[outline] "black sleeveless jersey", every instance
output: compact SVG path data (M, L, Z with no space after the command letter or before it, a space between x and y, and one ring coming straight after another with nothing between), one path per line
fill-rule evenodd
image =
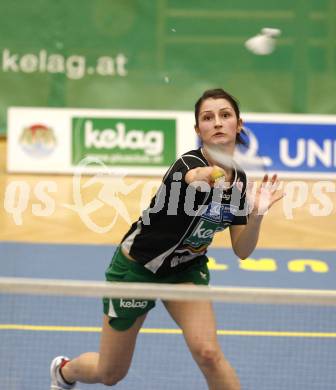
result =
M215 233L223 230L231 225L245 225L247 221L247 216L245 200L246 184L246 175L240 170L234 169L232 183L228 188L218 187L212 188L205 182L194 183L189 186L185 181L185 174L193 168L209 166L200 148L183 154L167 171L156 194L152 199L149 208L143 211L142 216L134 223L124 237L121 243L122 248L134 259L156 275L167 275L184 269L201 256L205 255Z

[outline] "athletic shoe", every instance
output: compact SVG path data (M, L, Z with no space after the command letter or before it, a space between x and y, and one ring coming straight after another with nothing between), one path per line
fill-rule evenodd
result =
M69 358L68 358L64 356L59 356L55 358L54 358L51 364L50 369L51 383L50 390L65 390L74 389L76 384L77 383L71 384L69 384L65 382L60 373L60 368L65 361L69 361Z

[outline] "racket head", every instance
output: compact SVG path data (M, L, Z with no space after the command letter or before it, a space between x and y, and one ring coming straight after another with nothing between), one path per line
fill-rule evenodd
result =
M237 144L233 154L227 152L224 145L218 144L203 144L203 148L206 153L216 165L225 168L233 169L245 173L248 178L260 178L269 173L269 167L272 163L272 160L268 157L259 155L258 150L258 141L253 133L248 130L249 129L244 128L244 144Z

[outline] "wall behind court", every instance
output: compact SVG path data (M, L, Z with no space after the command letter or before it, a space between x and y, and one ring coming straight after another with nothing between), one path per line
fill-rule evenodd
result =
M32 0L28 2L17 0L3 0L0 7L0 134L6 133L6 111L9 106L19 106L168 110L191 110L195 101L205 88L223 86L238 97L245 112L272 112L336 114L336 0L284 0L278 3L267 0L242 1L196 0L126 0L120 1L92 0ZM245 49L244 42L264 27L276 27L282 30L275 52L268 56L256 56Z

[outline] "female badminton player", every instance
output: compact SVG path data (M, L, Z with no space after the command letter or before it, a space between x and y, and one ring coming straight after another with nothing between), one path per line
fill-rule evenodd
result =
M207 250L216 232L229 228L233 251L241 259L248 257L256 246L262 220L265 212L284 195L276 189L278 180L275 176L270 179L266 176L253 199L248 199L248 208L245 203L247 198L245 173L233 164L219 166L211 156L211 148L215 146L220 149L223 155L232 156L236 145L242 142L243 125L238 104L235 98L222 89L206 90L195 104L195 129L203 146L184 154L174 162L163 178L162 183L150 205L130 228L120 243L106 272L107 281L129 282L174 283L205 285L209 284L209 273L207 265ZM99 352L88 352L72 359L62 356L55 357L51 365L51 389L74 389L77 382L88 383L101 383L111 387L125 377L130 366L138 333L148 313L155 305L155 301L139 299L104 299L104 315ZM240 390L239 380L234 370L222 352L217 339L214 311L210 302L165 301L164 304L168 312L182 330L187 345L211 390Z

